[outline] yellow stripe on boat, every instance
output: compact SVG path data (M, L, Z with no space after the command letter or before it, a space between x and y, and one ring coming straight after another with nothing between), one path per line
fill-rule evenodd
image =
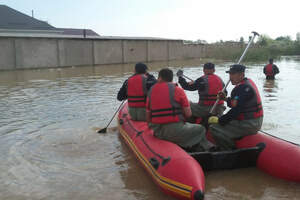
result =
M189 186L184 184L170 179L162 176L156 171L151 164L139 150L134 143L127 133L122 127L120 124L118 124L120 132L122 136L127 142L130 146L133 151L136 155L137 157L143 164L152 177L157 181L159 185L167 190L174 192L182 196L189 198L191 197L192 190L192 186Z

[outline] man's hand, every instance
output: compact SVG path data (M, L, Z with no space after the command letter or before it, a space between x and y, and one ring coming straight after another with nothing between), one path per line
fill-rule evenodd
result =
M215 116L211 116L210 118L209 116L208 123L211 124L218 124L219 118Z
M219 91L217 95L217 98L220 100L227 100L227 98L225 92L221 91Z
M176 74L178 78L179 77L182 77L183 75L183 70L179 69Z

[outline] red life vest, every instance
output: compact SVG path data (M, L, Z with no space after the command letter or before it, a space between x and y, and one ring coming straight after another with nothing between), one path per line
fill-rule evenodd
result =
M222 91L224 84L221 78L218 76L214 74L210 74L208 75L203 75L202 77L205 83L205 90L198 90L199 95L199 99L198 103L203 105L208 106L214 105L214 104L217 99L217 95L219 91ZM222 101L219 101L218 104L222 104L224 103L223 99Z
M250 100L246 102L241 112L237 118L238 120L242 120L255 119L263 116L263 110L262 105L261 98L259 94L258 90L255 84L252 80L247 78L248 79L244 79L240 84L244 84L248 85L254 90L255 94Z
M146 105L147 90L146 87L146 75L142 74L135 74L128 79L128 85L127 89L128 103L129 107L145 107Z
M149 100L149 106L151 113L151 122L155 124L165 124L175 122L183 121L184 118L182 114L182 108L180 104L176 102L174 98L176 85L173 83L168 83L165 82L161 83L157 83L153 86L149 92L148 96Z
M266 71L266 75L269 76L274 76L273 65L274 64L269 64L266 66L266 70L264 71Z

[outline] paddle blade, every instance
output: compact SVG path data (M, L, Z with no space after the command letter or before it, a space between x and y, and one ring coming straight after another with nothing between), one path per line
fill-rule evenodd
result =
M107 127L104 128L99 130L98 129L97 133L106 133L107 131Z

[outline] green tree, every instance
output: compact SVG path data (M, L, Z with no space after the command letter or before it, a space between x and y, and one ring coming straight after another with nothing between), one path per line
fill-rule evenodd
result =
M273 41L269 36L265 35L260 35L258 39L257 44L261 46L267 46L272 44L273 42Z

